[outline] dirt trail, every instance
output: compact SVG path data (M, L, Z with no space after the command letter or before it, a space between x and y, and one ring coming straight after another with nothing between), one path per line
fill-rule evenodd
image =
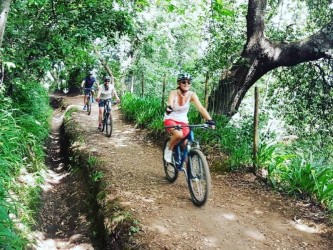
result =
M66 97L67 102L74 105L78 105L80 111L74 114L75 120L83 125L80 131L85 139L89 142L90 150L106 161L103 171L109 187L109 199L119 197L121 200L141 223L143 229L136 235L136 242L144 249L267 249L332 249L332 233L329 227L324 224L327 215L311 204L293 200L272 192L259 183L249 174L212 174L212 194L207 204L202 208L196 207L192 204L186 182L182 173L174 184L170 184L164 177L164 172L162 166L162 149L151 141L146 138L144 131L122 121L120 109L113 110L114 120L114 129L111 138L107 138L105 134L97 131L97 103L93 104L92 113L89 117L86 112L81 111L82 107L82 96Z

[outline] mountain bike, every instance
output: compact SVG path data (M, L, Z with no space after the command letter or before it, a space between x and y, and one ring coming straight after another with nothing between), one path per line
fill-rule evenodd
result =
M92 88L85 88L85 94L87 90L88 93L86 101L86 106L88 115L92 114L91 113L91 107L93 99L92 92Z
M166 141L164 147L163 152L163 156L164 170L167 180L172 183L177 180L179 171L184 171L186 180L187 181L192 201L196 206L201 206L205 204L209 196L211 187L211 179L210 172L207 161L205 156L200 149L199 141L194 140L194 128L209 128L209 124L200 124L196 125L187 125L190 129L190 133L184 138L174 147L173 152L172 163L167 163L164 159L164 154L165 150L169 145L169 140ZM174 126L167 126L164 128L172 128L180 130L182 127L178 125Z
M103 130L105 129L107 137L111 137L112 132L113 128L113 120L111 110L111 106L112 104L116 104L119 102L115 101L113 103L111 99L106 99L104 102L104 108L102 124L101 132L105 131Z

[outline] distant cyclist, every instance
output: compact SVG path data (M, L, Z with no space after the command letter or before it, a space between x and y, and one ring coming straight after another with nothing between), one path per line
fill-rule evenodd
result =
M84 103L83 110L86 110L87 107L86 106L87 96L89 95L89 91L91 91L92 95L93 98L94 94L94 85L96 82L96 77L95 79L93 71L89 71L87 76L84 79L81 84L81 87L84 88Z
M104 108L104 104L107 99L111 99L114 95L118 103L119 101L120 103L120 99L118 96L113 82L110 76L105 76L104 79L104 84L102 84L98 87L98 91L96 100L98 101L99 107L98 125L98 129L101 129L102 127L102 123Z
M203 106L200 101L196 93L190 90L190 88L192 81L190 74L186 73L178 74L177 81L178 86L176 90L171 90L168 99L166 111L164 117L164 126L187 125L189 123L187 115L190 107L190 103L193 102L198 110L201 114L207 121L206 123L214 128L215 124L211 117L207 111ZM182 130L178 130L169 128L166 130L171 133L169 148L167 146L165 150L164 157L166 162L171 163L172 159L172 151L175 145L183 138L188 135L190 131L188 127L183 127Z

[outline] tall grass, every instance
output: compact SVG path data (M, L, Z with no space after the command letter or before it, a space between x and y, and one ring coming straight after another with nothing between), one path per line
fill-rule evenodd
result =
M122 96L122 101L121 105L123 114L125 120L133 122L138 126L144 128L144 127L149 128L155 132L157 131L160 132L164 131L163 126L163 119L164 107L161 106L161 100L155 97L151 97L141 98L136 96L129 93Z
M41 87L39 83L31 82L17 82L13 84L13 94L9 98L3 90L0 94L0 167L0 249L23 249L27 242L26 235L28 229L34 222L34 212L37 208L39 199L40 187L42 180L40 172L44 166L44 152L43 150L44 142L48 135L51 110L49 106L48 93ZM29 178L25 178L21 175L29 176ZM16 226L20 224L20 229Z

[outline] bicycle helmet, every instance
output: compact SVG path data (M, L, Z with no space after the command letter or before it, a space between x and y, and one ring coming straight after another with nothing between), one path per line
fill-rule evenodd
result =
M192 78L190 74L188 73L180 73L182 74L178 74L177 81L178 82L182 80L189 80L190 83L192 80Z
M104 81L111 81L111 77L109 76L105 76L104 79Z
M89 71L88 73L89 75L93 75L95 73L93 71Z

